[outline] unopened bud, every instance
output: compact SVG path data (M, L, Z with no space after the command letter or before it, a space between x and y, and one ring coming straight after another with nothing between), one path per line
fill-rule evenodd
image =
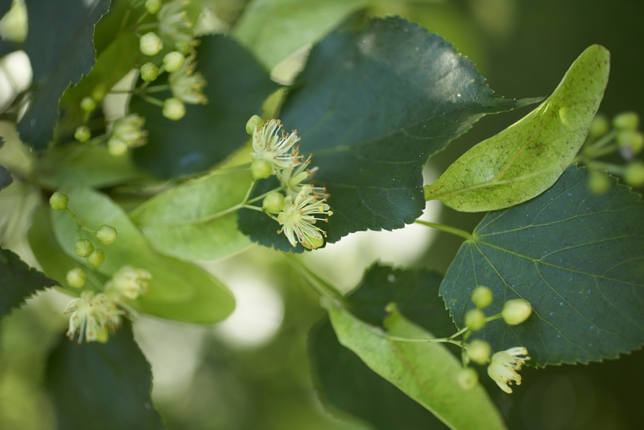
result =
M113 243L117 238L117 232L115 228L107 225L103 225L95 233L96 237L101 243L105 245L109 245Z
M185 104L177 98L173 97L165 100L163 105L162 112L163 116L169 119L174 120L179 120L185 116L186 111Z
M625 159L630 160L636 155L641 152L644 147L644 135L638 131L632 130L623 130L618 133L616 140L620 148L620 152Z
M626 183L634 187L639 187L644 185L644 163L640 161L632 161L626 168L624 174L624 179Z
M176 50L184 55L188 55L190 53L191 47L191 43L187 41L181 40L183 41L177 41L175 44L175 48Z
M78 257L86 258L90 256L94 250L92 243L87 239L80 239L75 242L74 252Z
M521 323L527 320L532 313L532 309L531 305L527 300L523 299L515 299L513 300L508 300L504 305L502 312L502 316L505 321L508 325L516 325Z
M600 171L592 169L594 170L590 170L588 178L588 189L594 194L600 195L604 194L609 191L610 187L610 181L606 174Z
M165 70L169 73L173 73L181 69L181 68L185 62L185 56L181 53L177 51L172 51L164 56L163 61L163 65Z
M613 127L618 130L636 130L639 126L639 115L634 112L624 112L619 114L613 118Z
M481 329L485 324L485 314L479 309L471 309L465 314L465 318L464 320L465 324L470 330L475 331Z
M93 253L89 256L87 260L92 266L97 267L102 264L105 260L105 255L103 251L99 249L95 249Z
M115 137L111 137L107 143L107 148L109 153L113 156L121 156L128 152L128 146L125 142L120 139Z
M92 99L97 102L101 102L104 98L106 94L106 90L104 85L102 84L98 84L92 89L91 94Z
M89 97L84 97L82 100L80 105L82 110L85 112L91 112L96 109L96 103L93 98Z
M478 375L474 369L468 367L468 368L463 369L458 373L457 378L458 383L461 388L467 391L471 390L477 385L478 381Z
M471 301L480 309L484 308L488 306L492 303L493 297L492 291L488 288L484 286L478 286L472 291Z
M610 127L609 120L605 115L601 114L597 114L597 116L592 120L589 133L589 137L592 139L602 136L608 132Z
M251 171L252 175L255 180L263 179L267 178L271 176L273 172L272 164L267 160L259 158L255 160L251 163Z
M67 209L67 205L69 200L67 196L65 194L58 192L53 192L55 193L51 196L49 201L52 208L53 209L57 211Z
M91 132L88 126L79 126L76 130L74 134L75 139L81 143L85 142L89 140L91 136Z
M160 52L163 47L163 42L155 32L149 32L141 37L140 42L140 49L143 54L149 56L153 56Z
M162 8L162 4L161 0L146 0L145 3L145 7L148 13L149 13L153 15L157 13Z
M247 121L246 126L246 133L252 136L256 130L263 126L264 122L262 118L257 115L254 115Z
M68 272L66 276L66 280L69 285L74 288L81 288L85 285L86 279L86 273L80 268L73 268Z
M262 208L265 212L272 213L277 213L281 211L284 206L284 195L276 191L274 191L267 194L265 198L263 199Z
M489 360L491 355L491 347L489 343L485 341L476 339L469 343L467 349L467 355L470 360L478 364L482 365L486 364Z
M143 81L149 82L153 81L158 78L159 70L157 66L151 62L147 62L140 67L140 74Z

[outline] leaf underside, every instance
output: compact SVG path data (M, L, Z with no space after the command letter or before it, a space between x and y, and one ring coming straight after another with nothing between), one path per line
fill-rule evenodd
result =
M329 203L334 213L329 220L328 241L335 242L350 232L400 228L419 217L425 205L422 189L422 168L431 155L445 148L450 141L467 131L484 114L510 110L526 103L495 97L471 62L458 54L451 45L438 36L400 18L373 19L359 28L349 23L332 33L313 48L306 66L284 104L281 117L286 130L296 129L301 137L300 150L303 154L313 153L312 165L319 168L312 181L317 186L325 186L330 194ZM256 211L241 211L240 216L240 229L261 244L283 250L292 250L291 244L276 233L279 227L273 220ZM271 181L264 181L264 187L258 186L257 193L266 192Z
M612 189L603 195L592 194L587 187L588 169L571 166L551 189L533 200L509 209L488 214L474 231L474 237L462 245L441 286L440 292L457 326L462 327L464 312L473 307L469 299L472 290L478 285L484 285L492 289L496 301L484 311L489 315L500 312L504 301L521 297L529 301L535 311L527 321L517 326L507 326L501 319L488 323L480 333L497 351L520 345L527 347L534 363L540 365L597 361L637 349L644 343L644 209L640 196L611 178Z

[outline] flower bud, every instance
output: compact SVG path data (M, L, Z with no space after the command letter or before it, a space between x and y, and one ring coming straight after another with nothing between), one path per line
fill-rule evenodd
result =
M101 243L105 245L109 245L113 243L117 238L117 232L115 228L107 225L103 225L95 233L96 237Z
M87 260L92 266L97 267L102 264L105 260L105 255L103 251L99 249L95 249L93 253L89 256Z
M484 286L478 286L472 291L471 301L480 309L484 308L488 306L492 303L493 297L492 291L488 288Z
M605 115L599 114L592 120L589 133L589 138L593 139L602 136L608 132L610 127L608 119Z
M172 51L164 56L163 60L163 64L164 68L168 73L172 73L176 72L181 69L185 61L185 58L183 54L177 51Z
M468 368L463 369L458 373L457 378L458 383L461 388L467 391L471 390L477 385L478 381L478 376L477 372L473 369L468 367Z
M644 185L644 163L640 161L632 161L626 168L624 174L624 178L625 182L631 186L635 187L639 187Z
M530 303L526 300L522 299L515 299L513 300L508 300L504 305L502 312L502 316L505 321L509 325L516 325L521 323L528 319L532 312L532 308Z
M633 112L624 112L617 115L613 118L613 127L618 130L636 130L639 125L639 117L637 113Z
M97 102L101 102L104 98L106 94L106 90L104 84L98 84L92 89L91 94L92 99Z
M588 188L591 192L595 194L600 195L604 194L609 191L610 187L610 181L608 177L602 172L595 170L590 170L588 178Z
M173 120L179 120L185 116L186 110L184 103L177 98L173 97L165 100L163 106L162 110L162 114L167 118Z
M262 209L266 212L271 213L278 213L283 209L284 205L284 199L285 199L284 195L276 191L274 191L267 194L263 201L262 205Z
M255 180L263 179L267 178L271 176L273 172L273 168L271 163L267 160L261 158L254 160L251 164L251 171L252 175Z
M148 13L149 13L153 15L157 13L162 8L162 4L161 0L146 0L145 3L145 7Z
M57 211L67 209L67 205L69 200L67 196L65 194L58 192L54 192L49 201L51 208Z
M115 137L111 137L107 143L107 148L110 155L115 156L121 156L128 152L128 146L125 142L120 139Z
M82 100L80 105L82 110L85 112L91 112L96 109L96 103L93 98L89 97L84 97Z
M179 52L185 55L189 55L191 48L191 44L189 41L181 40L176 42L175 43L175 49Z
M80 268L73 268L68 272L66 276L66 280L69 285L74 288L81 288L85 285L86 279L86 273Z
M75 139L81 143L85 142L89 140L91 136L91 132L88 126L79 126L76 130L74 134Z
M489 343L485 341L476 339L469 343L467 349L467 355L470 360L478 364L482 365L486 364L489 360L491 355L491 347Z
M619 146L620 152L623 157L627 160L631 160L636 155L644 148L644 135L638 131L632 130L623 130L618 133L616 140Z
M263 126L264 122L262 118L257 115L254 115L247 121L246 126L246 133L252 136L256 130Z
M465 315L465 325L471 330L475 331L481 329L485 324L485 314L479 309L470 309Z
M77 256L84 258L86 258L90 256L94 250L92 243L87 239L80 239L75 242L74 251Z
M147 62L140 67L140 74L143 81L150 82L155 80L158 76L159 70L157 66L151 62Z
M149 56L153 56L160 52L163 47L163 42L156 33L152 32L148 32L140 38L140 51L145 55Z

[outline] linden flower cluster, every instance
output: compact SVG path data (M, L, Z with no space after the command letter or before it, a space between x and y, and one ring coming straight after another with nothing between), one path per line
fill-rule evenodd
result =
M521 377L518 372L529 358L527 349L523 347L514 347L491 355L491 347L488 342L476 339L464 345L466 362L472 362L482 365L490 363L487 369L488 376L506 393L512 393L511 384L521 385ZM489 317L485 316L482 309L490 305L493 299L491 289L480 285L472 291L471 300L476 307L465 314L464 320L466 327L465 340L473 332L481 329L487 322L497 319L502 319L509 325L521 324L529 318L532 312L532 308L529 302L523 299L515 299L506 301L500 314ZM471 389L478 381L477 373L472 368L465 368L458 376L458 382L464 389Z
M316 169L307 169L311 161L310 155L306 160L301 156L295 144L300 140L295 130L290 134L283 131L281 122L274 118L265 123L259 116L253 116L247 123L246 130L252 137L253 148L251 170L254 180L265 179L275 174L286 194L285 196L279 191L272 191L265 196L262 206L263 210L283 227L277 233L284 233L292 246L296 246L298 242L308 249L316 249L324 245L325 231L315 224L319 221L327 222L332 213L326 201L328 197L325 189L308 184L302 183L313 175Z
M124 266L112 275L112 279L105 284L104 293L96 293L92 291L82 291L80 297L72 300L65 309L63 314L70 315L69 326L67 336L73 341L78 333L78 343L97 341L106 341L109 336L109 331L113 331L121 325L121 317L126 315L133 319L137 314L126 305L127 300L134 299L148 290L147 280L151 279L151 274L143 269L136 269L128 266Z

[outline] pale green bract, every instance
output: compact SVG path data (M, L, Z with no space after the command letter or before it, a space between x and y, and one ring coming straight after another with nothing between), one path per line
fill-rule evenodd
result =
M572 65L553 94L536 109L518 122L496 135L480 143L468 151L457 160L433 184L425 186L425 200L439 199L446 205L457 210L467 212L491 211L510 207L534 198L553 185L574 158L583 144L603 96L608 79L610 54L603 46L593 45L584 51Z

